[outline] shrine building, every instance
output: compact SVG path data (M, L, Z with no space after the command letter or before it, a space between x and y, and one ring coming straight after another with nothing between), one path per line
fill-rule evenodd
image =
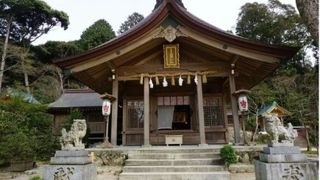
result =
M205 22L188 12L181 0L158 0L155 8L150 15L130 30L99 46L81 54L55 61L55 64L72 74L75 78L99 94L110 93L117 99L112 102L110 143L121 145L164 145L166 135L182 135L182 144L195 145L219 144L228 142L228 127L233 126L235 142L239 142L240 136L239 114L237 104L237 98L233 93L240 89L250 89L270 75L279 67L280 63L294 56L299 49L264 44L237 36L222 30Z

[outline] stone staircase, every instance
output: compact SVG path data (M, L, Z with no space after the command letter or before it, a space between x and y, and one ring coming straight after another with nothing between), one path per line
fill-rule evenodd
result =
M230 180L230 174L222 164L219 154L219 149L202 148L198 147L191 148L175 147L152 147L147 149L148 148L128 152L128 158L126 161L123 171L120 175L119 179L122 180Z

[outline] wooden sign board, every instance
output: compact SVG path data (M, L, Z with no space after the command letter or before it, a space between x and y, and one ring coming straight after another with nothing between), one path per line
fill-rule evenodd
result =
M179 44L166 44L168 45L163 45L164 55L164 68L180 68L179 55Z

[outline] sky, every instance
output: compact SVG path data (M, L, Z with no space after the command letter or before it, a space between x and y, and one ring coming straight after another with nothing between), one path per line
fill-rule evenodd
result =
M96 21L100 19L104 19L111 24L111 25L116 33L119 29L120 25L134 12L138 12L146 17L150 14L154 7L156 0L81 0L43 0L46 2L54 9L66 12L69 16L70 25L68 29L64 30L59 27L54 27L49 33L44 35L32 44L42 44L49 40L60 41L78 40L84 30L90 26ZM241 6L248 2L250 3L254 2L267 3L268 0L183 0L184 5L190 13L207 22L223 30L232 30L234 31L238 16ZM279 0L283 3L292 5L296 8L295 0Z

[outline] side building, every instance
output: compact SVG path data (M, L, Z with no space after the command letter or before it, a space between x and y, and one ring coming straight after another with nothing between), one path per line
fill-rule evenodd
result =
M90 142L95 143L93 142L103 141L105 130L105 122L101 112L102 100L99 94L90 89L69 89L64 91L62 95L53 103L49 104L48 108L48 112L54 115L53 126L53 132L56 136L60 134L60 130L61 124L67 120L70 116L70 112L74 109L79 109L84 117L87 121L88 130L89 134L88 139L89 137Z

